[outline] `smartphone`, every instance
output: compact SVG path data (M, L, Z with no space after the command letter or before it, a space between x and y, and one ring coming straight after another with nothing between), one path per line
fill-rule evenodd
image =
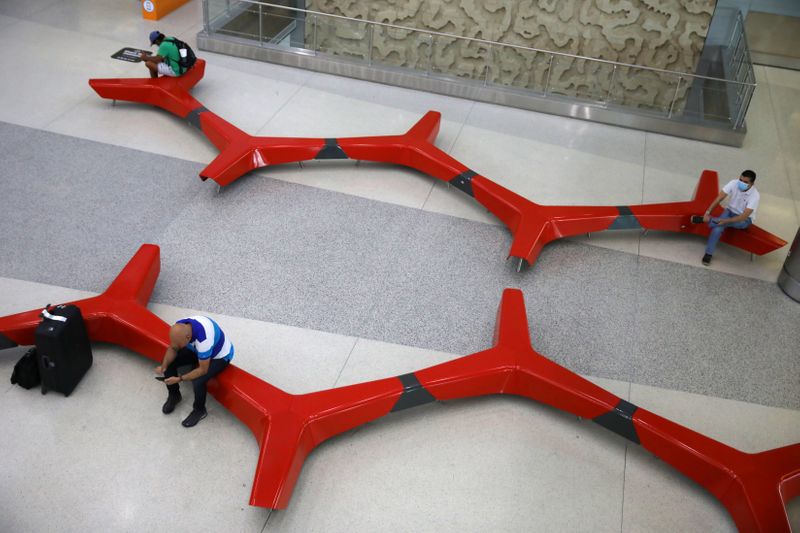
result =
M164 376L155 376L155 379L159 381L163 381L167 378Z

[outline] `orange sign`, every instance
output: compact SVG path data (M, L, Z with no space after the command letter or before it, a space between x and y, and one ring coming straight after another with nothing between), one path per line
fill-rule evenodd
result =
M158 20L165 16L179 7L188 2L188 0L144 0L141 2L142 14L145 19L154 20Z

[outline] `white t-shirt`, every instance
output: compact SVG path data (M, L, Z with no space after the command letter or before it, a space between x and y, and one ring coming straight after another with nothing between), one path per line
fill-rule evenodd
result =
M739 180L735 179L729 182L723 187L723 191L728 195L728 209L737 215L742 214L746 208L753 209L750 218L754 223L756 213L759 203L760 195L755 186L751 186L748 190L744 191L739 190L738 186Z

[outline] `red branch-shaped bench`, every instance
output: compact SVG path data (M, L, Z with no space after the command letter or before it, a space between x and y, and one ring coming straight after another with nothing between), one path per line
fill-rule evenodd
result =
M206 62L200 58L194 67L183 76L133 79L91 79L88 84L103 98L145 103L167 110L201 130L221 152L200 174L201 179L211 179L224 187L253 169L273 165L317 159L349 159L383 162L406 166L453 185L475 199L506 224L514 236L509 254L518 260L517 271L527 262L531 266L546 243L559 238L604 230L625 229L647 229L708 235L710 230L705 224L690 224L690 216L705 211L719 191L717 172L707 170L703 172L693 200L685 202L624 206L542 206L514 193L472 170L435 146L441 114L430 110L404 135L345 138L291 138L250 136L207 109L189 93L191 89L203 76ZM786 241L756 226L743 230L724 232L722 241L760 256L785 245ZM718 208L713 215L721 214L723 208Z
M791 531L784 503L800 494L800 443L759 453L745 453L635 406L542 356L532 348L522 291L506 288L498 311L494 347L409 374L306 394L292 395L232 365L208 384L212 395L252 430L261 447L252 488L250 505L273 508L286 508L306 456L324 440L393 412L430 402L496 394L510 394L528 398L594 421L634 443L639 444L708 490L725 505L740 531L785 532ZM81 309L92 341L117 344L159 362L167 346L169 325L146 308L160 270L159 247L145 243L103 294L73 303ZM40 310L33 310L0 318L0 348L33 344L35 329L40 320Z

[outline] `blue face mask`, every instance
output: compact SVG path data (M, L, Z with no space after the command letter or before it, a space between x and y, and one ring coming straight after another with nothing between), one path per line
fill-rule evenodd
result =
M747 188L748 190L749 185L745 183L740 180L737 184L740 191L745 191Z

